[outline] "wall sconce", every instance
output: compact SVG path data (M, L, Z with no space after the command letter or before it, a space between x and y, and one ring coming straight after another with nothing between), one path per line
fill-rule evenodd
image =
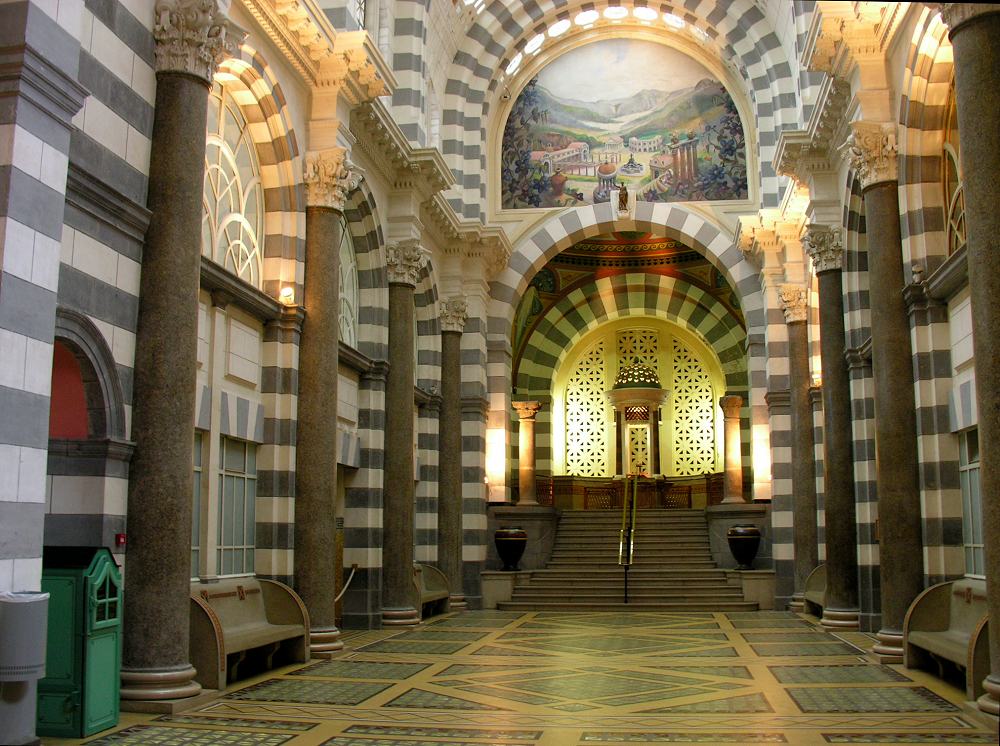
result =
M286 306L295 306L295 289L291 286L286 286L281 288L279 295L279 302Z

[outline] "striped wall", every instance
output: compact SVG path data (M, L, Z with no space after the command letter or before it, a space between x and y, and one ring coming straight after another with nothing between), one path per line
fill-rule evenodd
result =
M439 317L440 306L434 265L429 261L423 270L414 294L417 333L416 340L416 386L428 395L417 407L416 435L417 439L416 463L417 475L415 515L416 525L414 555L416 561L435 562L437 558L437 534L440 395L441 387L441 327Z
M391 65L398 84L392 95L392 109L393 117L411 143L422 148L427 142L427 133L425 123L427 85L426 59L427 24L431 0L397 0L393 17Z
M493 1L473 20L454 59L443 98L442 151L459 184L451 193L451 202L457 213L470 218L484 218L487 192L497 188L481 178L486 171L488 132L502 127L501 114L505 84L498 84L507 65L531 38L557 19L570 18L583 9L602 10L616 1L535 0L514 4ZM780 130L799 126L798 83L779 39L762 10L752 1L689 0L685 2L657 2L653 6L662 11L673 13L707 34L710 45L719 49L722 59L731 61L745 88L741 93L749 100L754 117L757 133L757 156L760 166L759 190L763 207L777 207L783 187L771 164Z

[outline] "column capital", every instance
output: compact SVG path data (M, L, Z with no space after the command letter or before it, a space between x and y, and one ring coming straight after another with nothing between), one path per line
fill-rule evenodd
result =
M743 397L739 395L728 395L719 398L719 405L722 409L726 419L739 418L741 409L743 405Z
M201 78L210 85L220 63L226 59L235 56L247 33L226 16L231 0L157 0L154 9L155 18L153 32L155 43L155 72L173 72L186 73Z
M343 212L347 195L358 186L361 178L350 159L346 149L341 147L334 147L328 149L308 152L304 158L303 178L306 189L306 206L331 208Z
M1000 12L1000 3L945 2L932 2L927 4L939 11L943 22L949 27L949 35L965 23L981 16Z
M806 321L808 312L807 291L804 287L793 284L782 284L779 288L779 298L785 317L786 324Z
M897 140L896 125L889 123L858 121L851 123L851 132L846 143L851 166L857 174L861 182L862 189L884 182L898 181L897 152Z
M461 333L468 317L468 304L466 299L461 296L454 296L441 302L440 307L440 320L442 332L456 332Z
M541 401L516 401L511 403L521 421L529 420L534 421L535 417L542 407Z
M811 223L806 226L806 231L803 241L804 247L812 262L816 274L833 270L843 270L843 249L839 227Z
M386 258L389 284L402 284L414 287L418 284L421 272L427 263L427 253L420 244L419 239L404 239L386 245Z

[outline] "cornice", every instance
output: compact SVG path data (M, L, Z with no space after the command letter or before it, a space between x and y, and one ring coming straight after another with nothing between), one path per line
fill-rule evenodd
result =
M241 308L254 317L263 321L276 320L280 318L285 307L269 296L241 280L220 265L202 255L200 262L200 284L202 288L212 293L214 302L218 305L225 305L232 303Z
M835 170L842 155L837 147L846 139L848 126L845 115L847 111L851 93L849 84L844 79L826 76L822 82L806 130L785 130L780 133L776 149L774 163L779 174L787 175L804 182L811 172Z

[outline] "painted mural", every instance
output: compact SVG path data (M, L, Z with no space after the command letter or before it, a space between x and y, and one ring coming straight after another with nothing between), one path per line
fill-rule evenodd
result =
M681 52L653 42L611 38L580 47L551 62L520 91L505 125L501 157L502 208L508 209L556 207L605 202L623 185L639 200L659 202L744 199L748 196L745 135L735 104L721 82L703 66Z

